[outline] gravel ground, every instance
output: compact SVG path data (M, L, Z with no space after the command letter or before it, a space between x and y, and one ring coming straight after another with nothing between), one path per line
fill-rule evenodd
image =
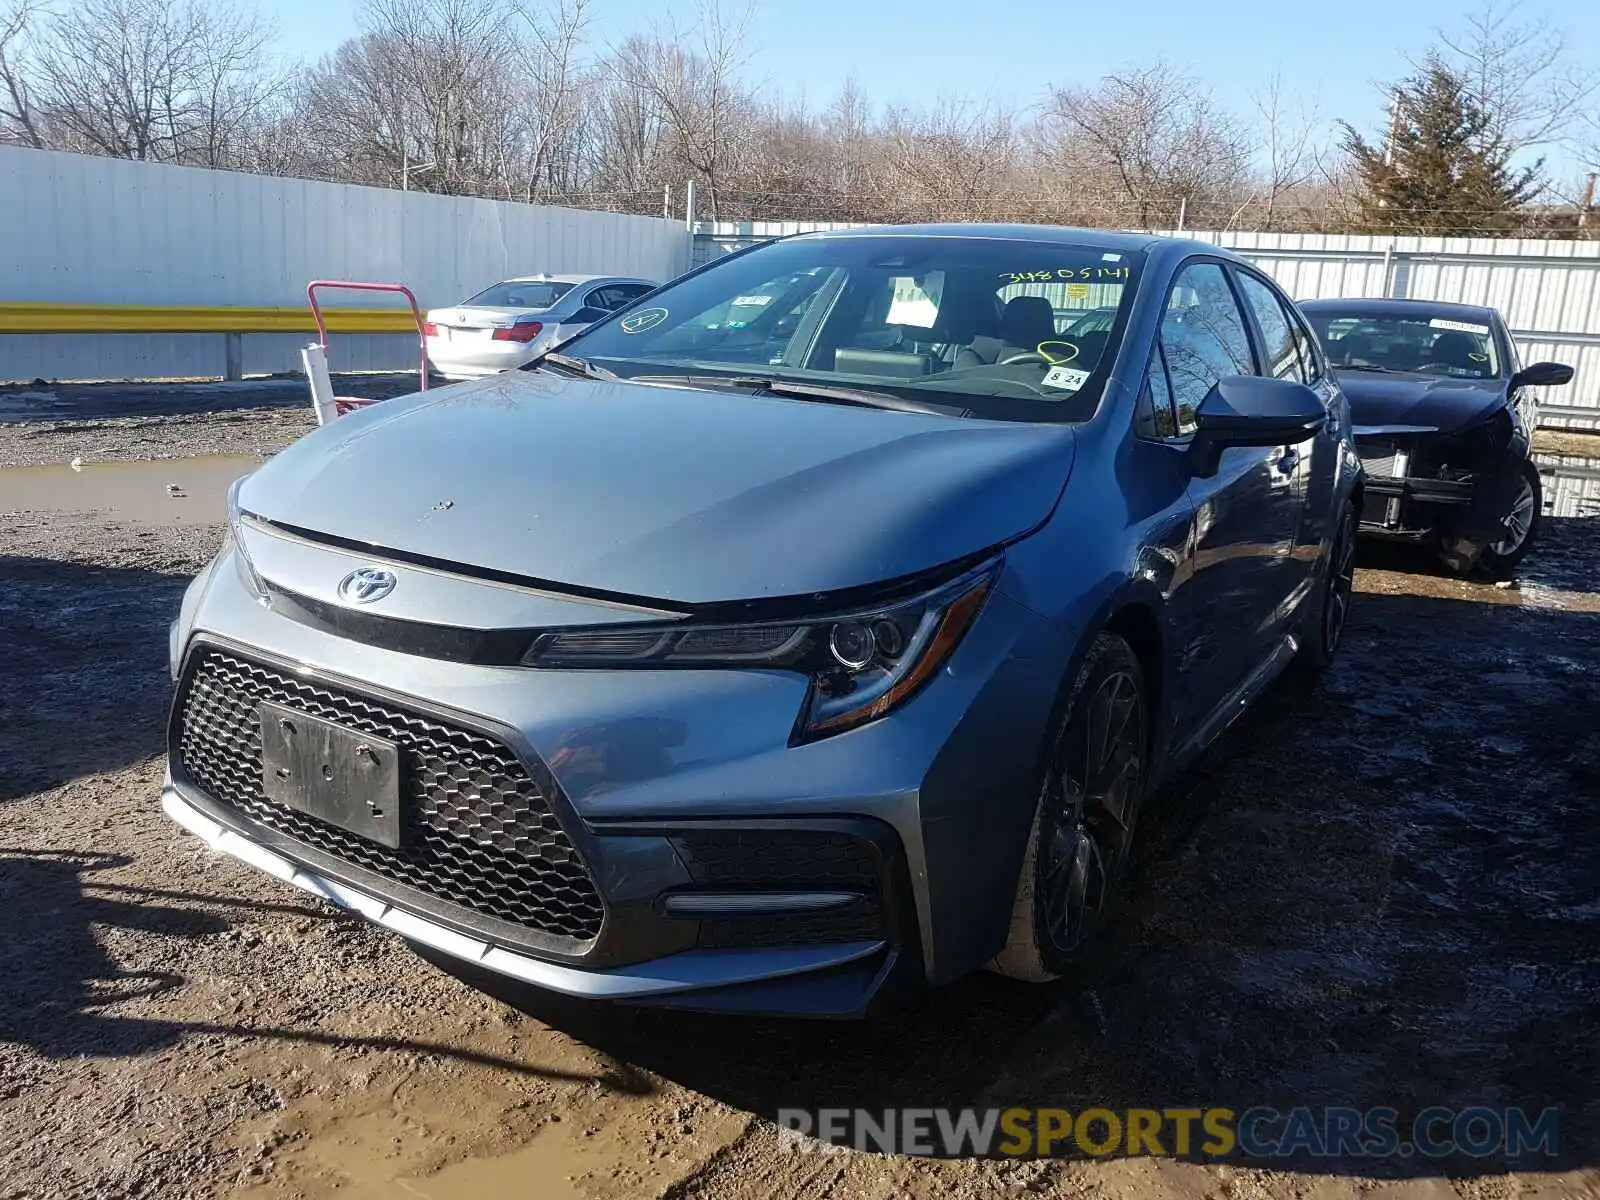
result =
M420 961L393 938L201 848L157 810L166 701L165 630L187 578L216 547L221 524L129 521L92 513L0 515L0 1083L0 1196L452 1196L793 1198L1047 1195L1125 1198L1600 1196L1600 598L1600 523L1553 520L1516 588L1449 580L1409 554L1365 550L1344 657L1321 682L1286 679L1158 802L1132 902L1107 949L1063 985L1033 989L981 976L869 1024L782 1024L591 1008L519 992L495 999ZM1012 1105L1060 1107L1303 1104L1559 1107L1561 1160L1510 1169L1500 1160L1326 1160L1274 1169L1176 1159L1015 1162L779 1153L771 1119L784 1106ZM310 412L254 408L208 416L68 417L48 426L0 426L0 463L270 451L304 426Z
M313 428L315 420L305 380L297 377L172 386L144 384L0 386L0 467L67 462L78 456L86 461L166 459L216 453L269 454ZM416 390L414 375L340 375L332 382L338 396L386 398Z

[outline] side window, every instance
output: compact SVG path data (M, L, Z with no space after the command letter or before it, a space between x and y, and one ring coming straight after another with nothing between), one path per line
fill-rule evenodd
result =
M1267 370L1276 378L1307 382L1307 376L1290 318L1274 291L1255 276L1242 272L1236 272L1243 294L1255 317L1262 336Z
M1509 330L1505 331L1504 343L1507 349L1508 369L1505 373L1509 375L1519 372L1522 368L1522 362L1520 352L1514 337L1510 336Z
M1306 383L1314 385L1325 376L1324 362L1318 343L1296 311L1291 308L1289 312L1293 334L1304 366Z
M618 306L624 303L628 303L654 290L650 285L638 284L617 285L613 290L621 299Z
M620 289L616 287L602 287L590 292L585 301L586 305L606 311L611 311L622 306L624 299Z
M1195 410L1219 379L1233 375L1248 375L1256 373L1241 313L1221 267L1214 263L1194 263L1182 269L1173 284L1161 329L1160 346L1166 365L1179 436L1186 436L1195 430Z
M1138 435L1156 440L1178 436L1178 423L1165 363L1158 344L1152 352L1143 393L1136 417Z

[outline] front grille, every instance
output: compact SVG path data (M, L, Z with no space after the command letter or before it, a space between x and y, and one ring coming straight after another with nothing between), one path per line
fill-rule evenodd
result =
M175 752L178 768L200 789L250 822L438 901L561 939L585 942L598 935L605 912L588 870L556 818L541 787L507 745L486 734L284 672L212 647L195 651L182 689ZM402 846L394 850L267 799L263 791L258 703L269 701L398 743L402 751Z
M826 913L706 919L700 925L699 945L706 948L752 948L884 939L887 935L885 905L877 848L865 838L831 830L735 828L674 833L673 842L696 885L733 891L829 890L857 892L861 899L849 907Z
M1396 477L1396 461L1397 447L1393 441L1378 439L1362 439L1357 441L1357 449L1367 475L1373 478L1389 479Z

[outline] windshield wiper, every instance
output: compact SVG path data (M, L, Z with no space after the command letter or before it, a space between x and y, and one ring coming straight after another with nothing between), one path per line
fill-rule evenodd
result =
M959 405L942 405L911 400L888 393L871 390L759 376L686 375L657 376L629 376L633 382L678 384L682 386L754 389L774 395L860 407L939 416L967 416L971 410Z
M1394 369L1378 365L1356 364L1349 364L1336 368L1340 370L1347 370L1386 373L1404 373Z
M544 354L538 361L540 365L550 363L587 378L599 380L616 380L618 376L609 370L594 364L582 358L553 351Z

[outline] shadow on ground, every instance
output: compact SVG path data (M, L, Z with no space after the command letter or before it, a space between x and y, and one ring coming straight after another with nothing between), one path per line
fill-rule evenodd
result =
M145 569L99 567L41 558L0 555L0 646L5 647L0 669L0 801L15 799L87 774L118 769L160 753L164 744L166 711L170 698L166 628L175 615L190 575Z
M156 939L169 949L155 957L164 964L183 961L183 942L217 936L232 926L215 908L278 912L304 919L349 920L329 908L223 899L214 895L109 884L96 876L131 865L130 856L0 847L0 974L0 1043L13 1043L51 1059L148 1054L198 1035L219 1035L255 1041L301 1043L360 1050L433 1055L525 1075L597 1085L634 1095L650 1092L650 1083L629 1067L592 1074L564 1072L419 1039L342 1035L315 1028L291 1028L163 1018L161 998L186 986L187 977L173 969L142 970L124 965L104 944L109 932L129 929ZM147 1009L158 1015L126 1015L127 1008Z
M1393 1106L1405 1124L1425 1106L1559 1109L1561 1163L1595 1163L1600 1107L1592 1081L1600 1074L1600 862L1591 850L1600 842L1600 617L1423 596L1359 595L1342 660L1319 682L1287 677L1152 807L1141 873L1109 947L1058 986L1029 987L978 974L910 1008L858 1024L799 1024L587 1006L478 978L502 997L612 1055L768 1118L789 1107L1009 1106L1124 1107ZM1300 1166L1361 1176L1548 1170L1551 1160L1310 1158Z

